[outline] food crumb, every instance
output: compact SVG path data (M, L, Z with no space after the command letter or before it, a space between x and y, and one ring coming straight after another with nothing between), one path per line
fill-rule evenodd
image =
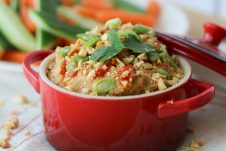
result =
M186 130L187 133L195 134L195 130L193 128L187 127Z
M31 134L31 133L28 129L24 129L23 133L25 137L26 136L30 136Z
M4 100L0 99L0 107L1 109L4 105Z
M0 140L0 148L4 148L5 149L10 148L10 143L6 140L2 139L4 140Z
M28 98L24 96L20 95L16 95L15 98L16 101L21 104L28 104L29 102Z
M204 146L205 142L204 139L200 138L202 139L197 140L199 141L192 140L189 146L184 148L181 150L179 151L199 151L202 146Z
M17 111L13 111L9 114L14 115L18 115L18 112Z
M12 129L10 130L17 128L19 125L19 121L17 117L15 116L5 122L5 124L4 124L6 129Z

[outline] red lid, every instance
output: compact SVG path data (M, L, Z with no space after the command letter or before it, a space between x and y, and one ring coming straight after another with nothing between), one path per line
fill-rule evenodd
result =
M204 35L203 39L199 40L197 40L193 38L182 36L173 35L161 33L157 32L159 39L165 43L171 51L177 53L186 57L207 67L225 76L226 76L226 52L220 51L218 48L218 46L223 39L226 38L226 29L223 28L215 24L211 23L205 23L203 27L204 27Z

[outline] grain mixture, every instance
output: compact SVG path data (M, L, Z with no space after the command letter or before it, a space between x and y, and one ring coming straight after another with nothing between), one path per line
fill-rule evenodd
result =
M178 83L183 77L183 72L176 57L168 54L166 46L159 41L156 36L154 31L149 27L139 24L133 25L129 23L121 25L121 20L117 18L106 22L104 28L96 27L86 33L77 35L76 42L67 47L57 47L56 52L55 61L51 62L48 67L47 74L50 80L61 87L74 92L93 95L116 96L137 95L166 89Z

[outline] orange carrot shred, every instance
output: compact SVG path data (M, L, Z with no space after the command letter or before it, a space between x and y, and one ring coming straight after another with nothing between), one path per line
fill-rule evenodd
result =
M3 56L3 60L11 62L20 63L22 63L24 59L27 54L26 53L14 50L8 50L6 51L5 51Z

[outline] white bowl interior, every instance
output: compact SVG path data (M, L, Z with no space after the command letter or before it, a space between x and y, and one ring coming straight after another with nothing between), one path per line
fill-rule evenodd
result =
M184 73L184 76L182 80L178 83L164 90L153 92L152 92L148 94L133 95L129 96L95 96L84 94L73 92L65 89L55 84L49 80L46 74L46 71L48 66L50 62L54 61L55 55L55 53L54 53L50 55L45 59L42 62L39 70L41 79L44 80L47 84L56 89L62 92L67 93L74 96L78 96L84 98L91 98L101 100L110 100L133 99L137 98L146 97L157 95L170 91L182 85L188 81L191 75L191 68L189 63L183 57L179 56L177 56L179 60L180 64L183 69Z

